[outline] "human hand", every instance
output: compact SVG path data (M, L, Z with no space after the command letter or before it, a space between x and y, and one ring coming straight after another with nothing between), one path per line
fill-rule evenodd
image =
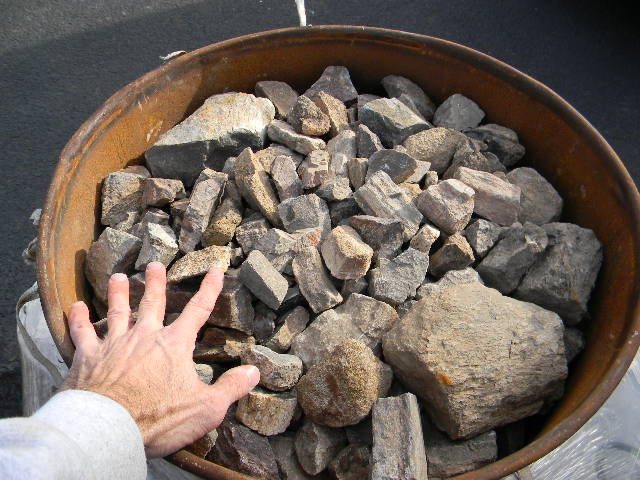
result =
M88 308L83 301L72 305L68 318L71 337L76 347L72 366L62 389L78 389L92 391L106 396L121 404L129 411L141 431L147 455L152 458L167 455L198 439L219 425L230 405L248 393L259 382L259 372L255 366L241 366L227 371L212 385L205 385L196 374L192 357L198 331L209 317L222 287L224 273L219 269L211 269L202 282L200 289L192 298L180 316L169 326L163 326L165 308L166 274L164 265L155 261L147 266L145 292L139 306L137 323L132 324L129 303L129 282L125 274L114 274L108 284L108 333L103 340L98 337L90 321Z

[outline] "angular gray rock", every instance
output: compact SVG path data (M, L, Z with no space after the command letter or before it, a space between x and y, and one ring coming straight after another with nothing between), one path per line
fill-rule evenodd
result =
M288 114L287 121L297 132L304 135L321 136L329 132L330 128L330 124L329 117L309 98L303 95L299 97L293 107Z
M601 266L603 256L602 245L592 230L567 223L552 223L542 226L548 236L548 247L543 257L530 268L513 296L537 304L559 314L568 325L576 325L587 313L587 304Z
M405 180L406 183L416 184L420 184L424 178L426 174L430 171L430 163L422 161L417 161L417 167L414 173Z
M277 190L280 201L299 196L303 194L303 186L296 170L296 166L291 157L287 156L278 156L274 161L271 171L272 178Z
M206 274L214 266L226 271L230 263L230 248L225 246L215 246L215 245L196 251L190 252L179 259L172 265L167 274L167 279L168 283L178 283L184 280Z
M284 432L289 426L294 417L297 405L296 395L290 392L274 393L258 388L255 388L244 397L238 401L236 413L235 412L236 419L246 426L264 436L270 436L279 434Z
M345 225L334 228L321 245L322 257L326 266L334 277L343 280L359 278L365 276L370 266L373 255L373 249L363 241L355 230L351 227Z
M268 125L275 117L275 108L269 100L249 94L232 92L214 95L205 100L204 104L186 119L162 135L154 145L145 152L146 163L154 177L179 179L189 188L205 166L220 171L228 157L235 156L248 147L258 150L263 147Z
M419 132L410 136L401 144L407 149L407 153L417 160L422 161L430 162L432 170L441 175L447 170L460 143L467 141L465 135L457 131L446 128L433 128Z
M418 196L415 202L418 209L425 217L448 234L453 234L464 229L468 223L474 210L474 200L475 194L474 190L458 180L450 179L429 187Z
M360 277L360 278L349 280L344 281L340 292L344 299L346 299L351 295L355 293L360 294L367 292L368 283L365 277Z
M341 201L351 197L353 193L349 185L349 179L346 177L338 176L326 181L315 191L315 194L328 202L332 202Z
M329 207L330 213L331 223L333 227L345 224L353 216L361 213L360 207L352 196L344 200L330 203Z
M296 457L294 442L294 436L290 434L283 434L269 437L269 442L274 452L280 475L281 480L311 480L315 478L305 473Z
M128 273L133 267L143 242L135 236L113 228L107 227L89 249L85 263L85 270L86 278L92 286L97 297L106 304L107 300L107 289L110 276L115 273Z
M273 143L268 147L254 153L254 158L261 164L263 169L270 174L273 163L277 157L282 155L286 156L290 156L296 165L297 167L304 157L285 146Z
M284 121L274 120L269 125L267 131L269 137L272 141L280 143L301 154L306 155L315 150L324 150L327 146L322 139L301 134L295 131L294 128Z
M477 219L468 226L464 231L465 237L472 248L477 258L483 258L493 247L498 240L504 229L497 224L484 219Z
M474 204L474 213L500 225L509 226L518 220L518 213L520 209L520 202L521 192L520 188L505 181L490 173L473 170L464 167L460 167L455 174L455 179L459 180L471 188L475 191Z
M366 158L355 157L350 160L347 166L348 174L349 179L353 189L357 190L359 188L365 183L366 179L368 164L368 159Z
M443 176L444 179L453 178L458 168L465 167L475 170L483 171L491 173L505 172L506 170L504 166L494 154L490 152L481 152L474 144L461 142L455 152L450 165Z
M448 287L423 299L395 324L383 338L383 348L386 361L390 363L396 376L427 403L427 408L437 427L444 431L453 439L471 438L490 429L516 421L539 411L544 401L567 376L562 322L556 314L532 304L523 302L501 295L498 291L476 283ZM486 353L491 351L491 368L486 368Z
M314 98L314 102L329 119L330 125L329 135L333 137L340 133L343 129L348 128L348 120L346 107L343 102L323 91L322 91Z
M343 102L349 102L356 99L358 94L351 80L349 72L347 68L343 66L327 66L320 77L303 95L313 99L321 93L319 92L325 92L337 99Z
M356 135L357 153L358 157L368 158L374 153L384 148L378 136L374 133L364 124L358 124Z
M314 150L308 154L304 161L298 166L298 173L301 179L304 188L307 189L319 186L322 183L330 178L329 165L331 158L330 154L325 150Z
M523 227L520 223L515 223L504 232L502 237L476 268L487 286L495 288L505 295L514 291L518 286L522 278L537 259L541 257L548 244L547 235L543 228L531 223L525 223Z
M347 177L348 175L348 164L351 159L357 157L356 135L352 130L346 129L341 132L330 140L329 141L326 148L331 157L329 170L336 176Z
M427 463L418 404L415 395L407 393L396 397L380 398L373 407L373 442L370 480L427 480Z
M309 327L295 337L291 346L291 352L303 360L305 367L309 368L324 360L339 345L350 339L359 340L375 352L379 352L381 339L385 332L389 330L398 318L394 309L387 304L367 296L356 293L352 293L343 304L334 309L328 310L318 315Z
M394 305L399 305L408 298L414 296L417 289L423 282L429 266L429 255L410 247L404 252L392 259L381 259L379 267L372 269L369 275L369 294L375 298Z
M388 95L393 98L398 98L405 95L415 106L421 115L428 121L432 118L436 108L434 103L416 83L404 77L396 75L388 75L381 80L381 83Z
M411 248L415 249L428 254L433 244L440 236L441 231L431 224L427 222L425 223L411 240L409 244Z
M121 170L109 174L105 178L102 185L101 224L124 230L138 221L141 215L142 207L142 199L146 177L137 173L132 173L125 170ZM123 224L120 228L117 226Z
M243 365L253 365L257 367L260 372L260 380L259 385L274 391L283 391L288 390L295 386L302 374L303 366L301 359L294 355L280 354L264 346L256 345L242 353L241 359Z
M381 98L367 103L358 110L358 119L380 138L381 142L389 148L401 143L408 137L420 131L430 128L426 121L417 115L398 99L394 98L390 99L385 98Z
M563 200L553 186L534 169L526 167L521 167L510 171L507 175L507 180L521 189L521 196L520 209L518 213L518 218L520 222L530 222L541 225L559 220L562 210L563 204Z
M171 228L167 226L153 223L148 223L144 225L142 237L142 246L135 264L137 270L145 270L148 264L152 262L161 262L166 266L170 264L178 252L178 246L175 234Z
M433 118L433 124L439 127L443 127L461 130L477 127L485 115L485 114L475 102L461 94L457 93L447 98L435 111Z
M328 467L328 470L336 480L368 480L371 468L370 467L371 453L369 448L364 445L349 445L341 450L335 458L331 462Z
M457 233L449 236L442 246L431 256L428 273L436 277L440 277L450 270L460 270L466 268L474 262L475 258L472 250L466 239L461 234Z
M403 233L404 229L401 221L396 219L384 218L368 215L357 215L349 218L349 225L353 227L360 235L363 240L374 250L374 259L395 257L399 251L403 243Z
M275 228L267 231L255 244L255 249L261 252L271 263L276 270L281 273L291 271L291 262L295 253L294 247L296 243L296 239L293 235Z
M356 107L359 108L363 106L371 101L381 98L380 96L372 94L359 94L357 97L356 103Z
M184 198L186 195L183 183L179 180L172 179L150 178L145 178L144 187L142 198L142 204L145 206L149 206L162 207L174 201L174 200Z
M245 217L239 226L235 229L235 238L242 248L244 253L247 254L254 249L255 244L269 229L269 225L263 216L257 213L250 216Z
M489 152L494 153L506 167L510 167L517 163L525 154L525 147L520 144L516 132L508 128L494 124L486 124L470 130L465 131L465 134L471 138L479 140L485 143Z
M268 98L273 104L275 106L276 112L282 118L286 119L289 112L295 103L298 97L298 93L291 87L287 83L279 81L260 81L255 84L255 96Z
M378 171L366 181L365 185L361 187L354 193L354 197L360 207L366 214L394 220L400 220L403 226L403 237L405 241L410 240L416 233L422 220L422 215L410 200L406 193L398 186L394 182L384 171Z
M484 284L483 280L477 272L472 267L468 267L461 270L450 270L441 278L437 282L425 281L418 289L415 298L419 300L433 294L434 293L454 285L460 285L470 283L476 283Z
M288 351L291 346L293 339L303 331L309 322L309 313L303 306L297 306L283 315L281 319L277 322L280 325L273 335L263 345L277 352L282 353Z
M292 264L293 272L299 287L302 294L315 314L328 309L342 302L343 298L336 289L329 277L320 255L316 247L308 247L300 250L293 260Z
M208 320L208 324L220 327L230 328L241 331L249 335L253 333L253 326L255 313L251 303L252 299L248 289L240 282L237 270L233 271L229 270L225 275L222 290L217 298L215 306Z
M357 340L347 340L332 351L330 357L310 368L297 384L296 391L298 401L306 416L317 424L336 428L357 424L368 415L379 396L384 396L389 389L393 375L389 366L380 361L365 344Z
M303 424L296 434L294 444L297 458L304 471L311 475L316 475L323 471L333 459L346 444L346 437L344 430L327 427L316 424L306 418Z
M243 208L239 193L234 183L227 182L223 199L221 204L214 212L210 219L209 224L202 235L201 242L204 247L215 245L221 246L229 244L233 238L237 227L242 222Z
M412 157L404 153L395 150L383 149L372 154L369 159L366 177L366 181L378 171L383 171L388 174L391 179L398 184L404 182L414 174L418 167L417 161Z
M285 200L278 205L278 209L279 215L286 230L291 233L302 229L318 227L321 229L321 237L324 238L331 232L331 222L329 210L326 202L315 194L309 194Z
M272 309L278 309L284 298L288 289L288 281L276 270L263 253L258 250L252 250L240 267L239 279L251 292L254 295Z

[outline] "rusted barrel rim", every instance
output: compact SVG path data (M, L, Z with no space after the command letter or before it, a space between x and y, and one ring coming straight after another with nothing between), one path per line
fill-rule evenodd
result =
M621 188L620 195L635 223L631 235L635 239L640 259L640 198L634 182L614 151L592 125L566 101L546 86L514 68L494 58L467 47L437 38L388 29L353 26L315 26L302 28L286 28L242 36L207 46L181 56L141 77L112 95L75 133L63 150L45 201L39 232L37 274L44 313L51 328L51 318L62 315L62 308L58 304L53 275L44 259L52 253L51 243L55 219L52 214L65 186L65 180L74 170L73 161L98 134L104 120L116 118L122 111L122 105L126 105L157 83L170 71L193 62L206 55L232 47L248 46L256 42L283 41L298 41L306 35L322 35L328 39L332 37L368 40L419 49L428 48L449 55L498 77L524 92L560 116L599 154L609 159L609 169ZM633 307L633 321L626 343L621 346L614 362L607 371L604 379L570 415L553 428L517 452L483 468L454 477L459 480L468 479L495 479L516 471L534 462L563 443L592 417L612 393L628 369L640 345L640 285L635 284L636 298ZM232 480L250 478L201 459L185 451L181 451L169 458L190 472L214 478ZM55 340L64 359L69 364L73 356L73 348L62 348Z

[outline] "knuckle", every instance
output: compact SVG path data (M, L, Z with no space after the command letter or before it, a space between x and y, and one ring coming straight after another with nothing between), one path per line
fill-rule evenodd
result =
M115 307L110 307L108 310L107 314L107 318L121 317L126 316L126 317L130 316L131 312L131 309L127 306L119 306Z

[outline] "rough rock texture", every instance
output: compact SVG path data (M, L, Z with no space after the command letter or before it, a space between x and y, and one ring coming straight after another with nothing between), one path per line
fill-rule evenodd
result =
M330 170L334 175L347 178L348 172L347 166L349 161L357 156L356 137L355 133L352 130L348 129L341 132L327 143L327 151L330 155Z
M368 415L376 400L387 392L391 384L392 376L391 369L374 355L368 346L357 340L348 340L335 348L327 358L309 369L296 386L297 398L306 416L318 424L333 427L342 427L358 423Z
M439 127L445 127L460 130L477 127L485 114L475 102L461 94L456 93L450 96L436 109L433 119L433 124Z
M301 292L309 304L314 313L318 313L333 307L343 301L342 297L336 289L330 279L317 248L315 247L308 247L303 249L297 254L292 263L293 272Z
M374 259L395 257L399 251L403 243L403 233L404 229L401 221L388 218L383 218L367 215L357 215L349 218L349 224L359 233L361 237L374 251Z
M331 158L330 154L325 150L314 150L308 154L304 161L298 166L298 173L303 184L303 188L307 189L319 186L321 184L330 177L329 170L329 165Z
M86 278L92 286L95 294L105 304L107 300L107 287L111 275L115 273L127 273L132 269L143 242L137 237L122 231L107 227L90 247L86 257L85 268Z
M329 136L333 137L340 133L343 129L348 128L348 120L346 107L343 102L323 91L322 91L314 98L314 102L324 114L328 117L330 124Z
M275 328L275 322L277 318L277 314L261 302L257 302L254 309L255 313L253 324L253 334L257 342L262 344L264 342L273 335Z
M368 480L370 472L370 461L371 453L369 448L364 445L349 445L342 450L338 454L331 462L328 467L328 470L336 480Z
M367 158L377 151L381 150L384 148L378 136L374 133L364 124L358 124L356 135L357 153L359 157Z
M345 280L340 293L346 300L351 294L356 293L361 294L366 292L368 285L368 283L365 277L359 277L361 278L350 280Z
M297 457L303 469L310 475L316 475L324 470L332 460L346 444L346 436L343 430L331 428L315 424L310 419L305 419L304 423L296 434L294 445Z
M395 75L388 75L381 80L381 83L389 97L403 99L400 97L408 98L418 111L426 120L430 120L433 116L436 107L434 103L416 83L404 77Z
M276 270L263 253L258 250L254 250L249 253L246 259L241 265L239 279L251 292L255 296L269 307L273 309L278 309L284 299L288 289L288 281Z
M321 245L321 251L324 262L334 277L342 280L359 278L365 276L368 270L373 256L373 249L363 241L355 230L347 225L335 227Z
M246 426L259 433L266 436L276 435L285 431L293 419L297 405L296 396L290 392L278 393L274 393L268 392L259 388L255 388L249 394L238 401L236 413L236 419Z
M217 430L214 429L206 434L202 437L194 442L190 445L184 448L188 451L202 458L206 457L215 445L218 435Z
M369 215L401 221L403 228L403 237L405 241L410 240L416 233L423 218L421 214L401 188L395 184L391 178L383 171L379 171L369 178L364 185L354 192L354 197L358 204L365 213Z
M294 338L304 330L309 322L309 313L303 306L297 306L290 311L284 314L278 322L280 326L269 340L264 343L265 346L277 352L283 353L288 351Z
M419 132L410 136L401 144L407 149L407 153L417 160L422 161L430 162L432 171L433 170L439 174L443 174L447 170L458 147L461 142L466 142L465 136L461 133L455 130L444 128L433 128Z
M257 213L246 217L236 229L235 234L235 238L242 248L243 252L247 254L254 249L255 244L269 229L269 225L263 216Z
M466 239L460 233L449 236L442 246L431 256L429 268L429 273L436 277L440 277L450 270L461 270L472 264L474 260L473 252Z
M559 314L567 324L572 325L580 321L587 314L587 304L602 262L602 245L592 230L566 223L550 223L543 227L548 236L548 247L543 258L533 265L523 279L515 294L517 298L537 304Z
M450 270L441 278L437 282L425 281L418 289L415 298L419 300L453 285L458 285L477 282L477 283L484 284L483 280L477 272L472 267L468 267L461 270Z
M349 162L347 166L349 179L354 189L358 189L365 184L368 165L368 158L353 157Z
M303 364L301 360L296 355L280 354L264 346L257 345L243 352L241 359L243 364L256 366L260 372L260 385L270 390L277 391L283 391L291 389L297 382L302 374Z
M571 362L584 348L585 344L584 334L579 330L575 328L565 328L564 333L564 340L567 362Z
M213 245L217 245L221 246L226 245L233 239L236 229L242 220L243 209L238 190L233 183L228 182L225 187L224 199L221 204L212 215L208 226L202 235L201 242L205 247Z
M227 419L218 428L218 437L215 445L210 454L211 460L233 470L249 475L264 479L278 479L279 475L274 453L267 439L235 421Z
M238 271L230 271L225 274L223 288L216 301L215 307L207 322L218 327L232 328L248 334L253 334L253 325L255 313L251 303L252 299L248 289L242 284L238 278Z
M493 247L503 232L504 228L494 223L484 219L477 219L468 226L464 232L465 237L475 253L476 257L483 258Z
M521 191L519 187L511 184L499 178L492 174L469 169L465 167L461 167L456 171L455 178L472 188L475 192L474 203L474 213L500 225L510 225L518 220L518 213L520 209L520 201Z
M294 436L289 434L280 435L269 437L269 442L273 450L280 473L280 479L285 480L312 480L313 477L307 474L302 468L296 457L294 442Z
M146 177L137 173L132 173L124 170L120 170L109 174L105 177L102 187L101 221L102 225L109 226L123 230L137 222L141 215L142 199ZM117 226L123 224L121 228Z
M436 185L439 181L437 172L433 171L428 171L425 175L423 179L423 189L425 189L429 187L429 186Z
M293 160L290 156L280 155L274 160L271 170L272 178L277 190L280 201L299 196L303 194L303 186L297 172L297 168Z
M425 223L411 240L409 244L411 248L418 250L424 253L429 253L430 249L433 244L440 236L440 231L434 226L427 222Z
M343 304L334 309L328 310L317 316L315 320L301 333L294 338L291 347L291 352L301 359L306 367L309 368L324 360L339 345L350 339L359 340L375 352L379 352L382 335L397 321L398 316L391 306L367 296L356 293L352 293Z
M523 276L533 264L542 254L548 244L547 235L543 228L531 223L520 224L515 222L503 235L502 239L497 243L476 268L488 287L495 288L504 294L509 294L515 290Z
M291 149L304 155L307 155L315 150L324 150L327 146L322 139L301 134L295 131L294 128L287 123L279 120L274 120L269 125L267 130L269 138L275 142L281 143Z
M468 223L474 210L474 198L475 194L474 190L458 180L450 179L429 187L419 195L415 202L419 211L429 220L448 234L452 234L461 231Z
M163 207L177 199L183 199L186 195L183 183L179 180L172 179L150 178L145 178L142 200L142 205L147 206Z
M258 149L263 147L268 124L275 118L275 108L269 100L249 94L232 92L215 95L209 98L189 117L162 135L154 145L145 152L146 162L154 177L179 179L189 188L205 166L216 170L221 170L227 158L237 155L247 147Z
M348 69L343 66L327 66L320 77L304 94L307 97L313 99L321 93L319 92L325 92L337 99L343 102L349 102L356 99L358 94L352 83Z
M331 232L331 222L329 210L326 202L315 194L310 194L288 199L280 203L278 207L279 214L285 229L291 233L302 229L319 227L321 230L321 237L324 238Z
M556 221L560 218L563 205L563 200L553 186L535 170L531 168L524 167L513 170L507 174L507 180L521 189L521 196L520 209L518 215L519 221L523 223L528 221L540 225Z
M298 97L298 93L285 82L277 81L261 81L256 83L255 88L255 96L268 98L274 104L277 114L282 118L286 119L289 112L295 103Z
M408 137L420 131L428 128L427 122L415 113L398 99L381 98L367 103L358 109L358 119L380 138L381 142L386 146L391 148L395 145L400 144Z
M450 165L442 177L446 179L454 177L457 170L461 167L466 167L475 170L483 171L491 173L505 172L505 168L496 155L490 152L481 152L478 147L470 143L461 142L458 146L455 152Z
M214 246L191 252L182 257L174 263L167 273L167 279L168 283L178 283L184 280L206 274L214 266L226 271L230 263L230 247Z
M196 345L193 357L196 362L213 363L226 363L239 361L240 357L244 350L254 345L255 341L254 337L248 335L233 329L225 329L214 327L206 329L200 341Z
M494 124L486 124L470 130L466 130L465 134L472 138L479 140L486 144L488 151L496 155L499 159L506 167L510 167L517 163L525 155L525 147L519 143L517 134L509 128Z
M476 283L448 287L423 299L393 326L382 340L385 358L401 381L425 400L437 426L454 439L469 438L500 425L504 425L534 414L541 408L543 401L567 376L562 320L555 314L535 305L502 296L498 291ZM491 351L491 368L486 368L486 353Z
M342 201L352 196L352 191L349 185L349 179L346 177L339 176L332 179L325 181L321 186L316 189L315 194L328 202Z
M414 296L418 288L425 278L429 264L429 255L413 248L409 248L393 259L381 259L379 267L372 269L369 275L369 294L375 298L394 305L400 304L410 297Z
M288 114L288 121L294 128L297 132L306 135L321 136L329 132L330 128L330 124L329 117L309 98L305 96L300 96Z
M416 161L417 167L414 173L407 178L405 182L412 184L417 184L421 183L425 176L430 170L431 166L429 162L421 161ZM402 146L398 146L395 148L399 148Z
M277 157L282 155L291 157L297 167L304 157L285 146L274 143L268 147L254 153L254 157L267 173L271 173L273 163Z
M373 410L373 442L370 480L427 480L427 463L418 404L415 396L409 393L395 397L381 398L375 404Z
M178 251L175 234L170 227L153 223L147 223L144 227L142 237L142 246L135 264L136 270L144 270L149 263L157 261L162 263L167 267L175 257Z
M416 171L418 167L417 161L413 158L405 153L400 152L396 150L382 149L372 154L368 161L368 167L366 177L367 180L378 171L383 171L388 174L391 179L396 183L402 183L412 176Z

